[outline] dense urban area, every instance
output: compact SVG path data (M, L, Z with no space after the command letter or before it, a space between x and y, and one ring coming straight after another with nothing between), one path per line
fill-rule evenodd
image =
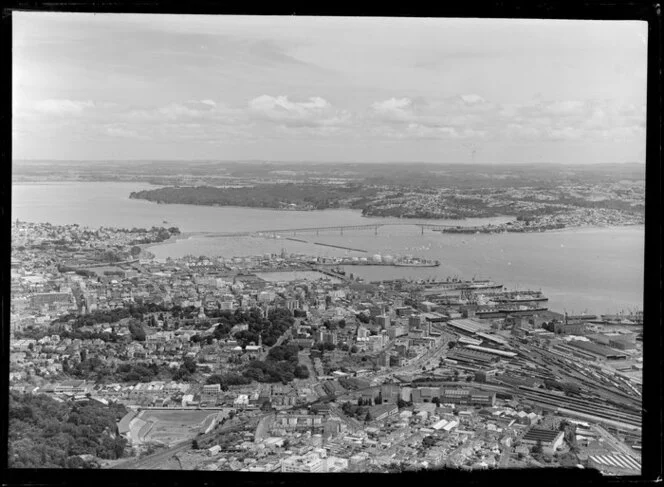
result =
M9 467L28 467L213 470L268 472L388 472L436 468L484 469L556 466L597 469L607 474L636 474L640 472L643 314L570 316L550 310L541 291L509 291L498 281L449 279L437 281L398 280L367 283L336 266L338 259L280 253L238 258L188 257L158 261L146 247L180 234L178 228L88 228L16 221L12 223L9 440ZM368 211L380 215L402 207L405 216L437 215L438 201L456 198L460 208L496 208L505 212L508 199L536 222L557 222L547 208L571 205L563 214L580 221L637 222L641 185L618 182L568 188L563 203L555 192L521 188L479 192L460 198L444 190L418 193L377 190ZM611 208L590 205L592 201L622 201Z

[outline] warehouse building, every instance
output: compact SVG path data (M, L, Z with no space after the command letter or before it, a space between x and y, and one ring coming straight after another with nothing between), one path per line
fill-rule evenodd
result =
M536 427L531 427L522 438L521 441L524 445L534 446L541 442L543 452L552 455L562 445L564 436L563 431L538 428Z

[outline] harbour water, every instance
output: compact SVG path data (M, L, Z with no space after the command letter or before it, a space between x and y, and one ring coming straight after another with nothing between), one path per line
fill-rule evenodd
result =
M440 267L429 268L348 266L345 271L368 280L404 278L419 279L452 277L469 278L490 278L512 289L541 289L549 298L549 309L571 312L611 313L643 307L644 226L569 229L542 233L471 234L467 235L443 234L407 224L416 221L362 217L358 210L333 210L308 212L182 205L162 205L128 198L129 193L150 186L130 183L55 182L39 184L15 184L12 189L12 219L57 224L77 224L90 227L111 226L126 228L160 226L176 226L189 235L185 238L150 247L150 251L160 258L200 255L232 257L284 252L324 256L370 256L374 254L419 257L441 261ZM228 237L208 236L205 232L234 232L347 225L381 224L387 221L406 224L402 226L382 226L377 230L332 231L296 234L298 241L272 237ZM470 225L510 221L510 216L491 219L471 219L463 221L421 221L427 223ZM366 254L317 244L313 242L367 250Z

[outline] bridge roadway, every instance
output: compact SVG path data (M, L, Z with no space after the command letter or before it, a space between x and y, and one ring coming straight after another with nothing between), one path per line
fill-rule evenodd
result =
M316 232L317 236L322 231L339 231L342 236L345 230L368 230L373 229L376 235L379 227L386 226L415 226L420 227L422 235L425 229L437 230L447 228L453 228L457 226L453 225L447 225L420 223L407 223L395 222L389 223L385 223L379 223L359 225L346 225L336 226L314 227L287 229L265 230L261 230L240 232L218 233L211 233L205 232L204 235L208 237L234 237L255 236L261 234L270 234L274 236L285 234L289 234L292 236L302 233Z

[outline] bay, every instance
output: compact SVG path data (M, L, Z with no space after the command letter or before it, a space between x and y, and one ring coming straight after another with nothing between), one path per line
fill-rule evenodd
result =
M353 210L330 210L309 212L227 207L211 207L184 205L162 205L128 198L129 192L152 187L144 184L122 183L54 182L38 184L15 184L12 189L12 219L55 224L77 224L90 227L111 226L124 228L162 226L177 226L188 235L183 238L150 247L150 251L161 259L191 255L235 257L285 252L321 256L371 256L375 254L399 256L411 255L441 261L440 267L428 268L347 266L346 270L367 280L441 278L456 276L463 278L491 278L513 289L541 289L549 298L549 309L574 313L587 312L599 314L639 309L643 307L644 226L566 229L552 232L455 235L426 230L422 233L413 220L367 218ZM225 237L211 236L204 233L259 231L278 229L378 224L387 222L405 223L403 226L380 226L375 234L374 230L325 231L278 238L258 237ZM444 221L418 220L425 223L469 225L510 221L510 216L491 219L470 219L462 221ZM323 246L316 243L363 249L364 253ZM292 241L287 238L297 238L306 242Z

